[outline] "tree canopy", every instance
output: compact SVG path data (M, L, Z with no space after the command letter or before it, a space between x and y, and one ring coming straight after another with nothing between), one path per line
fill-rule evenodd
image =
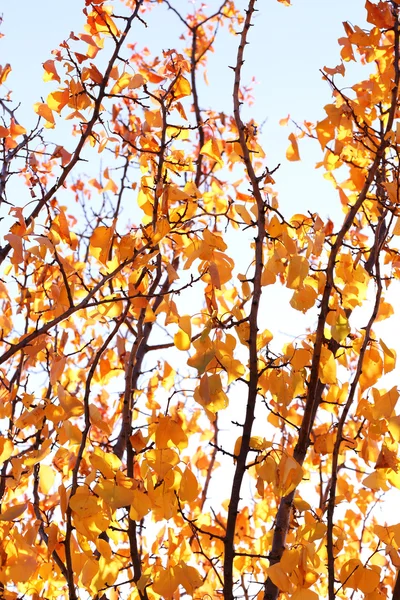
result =
M320 67L327 99L322 120L297 122L281 118L288 131L288 148L281 161L300 162L302 149L312 143L321 154L317 166L333 187L341 218L332 220L302 205L293 216L279 206L280 164L270 164L261 124L244 116L256 92L247 82L265 63L244 65L258 10L268 13L272 2L223 0L185 7L173 0L84 0L82 28L62 41L42 66L49 94L35 103L36 125L32 128L20 120L20 101L7 86L12 64L0 66L0 207L2 226L0 293L0 597L5 600L84 600L233 599L255 600L341 598L375 600L400 599L400 519L384 494L400 488L399 460L400 418L396 380L396 351L384 336L398 312L400 189L400 0L365 1L367 28L345 21L336 66ZM208 61L221 35L231 36L236 49L230 60L232 74L231 103L222 112L204 88ZM150 26L147 47L139 47L136 38L150 17L162 19L168 9L181 31L161 53L153 53ZM281 344L273 312L310 315L303 334ZM273 302L283 288L291 294L287 305ZM356 63L361 80L349 81L350 63ZM378 506L385 506L385 521L376 517ZM290 0L275 0L290 10Z

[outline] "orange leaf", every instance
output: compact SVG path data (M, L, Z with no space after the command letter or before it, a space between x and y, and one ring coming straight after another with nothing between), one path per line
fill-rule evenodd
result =
M292 132L289 136L289 140L291 141L291 145L289 147L286 152L286 156L287 160L292 161L298 161L301 159L300 158L297 141L295 136Z
M6 80L8 76L12 69L11 70L11 65L8 63L3 67L0 66L0 85L2 85Z
M43 103L37 103L35 104L34 105L34 110L38 115L46 120L45 127L48 128L54 128L55 124L54 117L52 111L47 104Z

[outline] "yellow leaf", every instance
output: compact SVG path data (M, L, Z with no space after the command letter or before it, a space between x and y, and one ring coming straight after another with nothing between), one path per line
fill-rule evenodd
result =
M200 154L207 156L212 159L218 163L221 168L224 165L219 148L218 141L213 137L208 140L203 146L200 151Z
M389 419L392 415L395 407L399 398L399 393L396 386L393 386L388 392L382 393L374 389L374 403L373 412L374 418L379 419L383 417Z
M181 450L188 446L188 437L179 423L175 421L172 417L166 416L167 417L160 416L155 435L156 446L159 448L165 448L171 445L171 443ZM135 435L142 433L139 430ZM143 447L146 445L145 442Z
M46 99L49 109L60 113L64 107L68 104L69 100L69 92L68 88L64 88L66 89L56 91L49 94Z
M296 497L295 499L294 497L293 503L296 509L300 512L311 510L311 508L310 504L301 498L300 497Z
M44 494L48 494L52 487L54 483L56 475L54 467L47 465L41 464L39 474L39 487L40 491Z
M394 314L394 310L391 304L382 300L380 303L378 313L375 321L379 321L384 320L388 318Z
M304 257L298 255L291 258L289 264L286 286L290 289L299 289L302 285L305 278L308 274L309 266L308 260Z
M115 481L102 480L95 486L93 491L109 505L112 511L125 506L129 506L132 502L134 497L134 490L123 487L124 486L117 485Z
M201 337L193 343L193 344L197 352L187 361L188 366L196 368L198 371L198 375L202 375L211 361L214 357L216 352L215 348L208 335L204 338Z
M393 235L399 236L400 234L400 217L398 217L396 221L395 225L393 229ZM399 123L398 124L399 126Z
M292 132L289 136L289 139L291 143L286 152L286 156L287 160L292 161L298 161L301 159L300 158L297 141L295 136Z
M321 355L319 371L319 376L321 383L328 384L332 384L336 383L337 379L336 374L336 364L335 359L332 352L324 345L321 350Z
M291 600L319 600L319 597L317 593L307 588L298 588L291 597Z
M380 345L383 351L384 355L384 372L387 373L391 371L395 368L396 364L396 351L393 349L388 348L381 338L380 343Z
M196 389L194 393L194 399L207 409L213 413L215 413L227 407L229 403L228 397L222 389L222 382L219 374L216 374L209 376L205 373L200 380L200 384Z
M22 515L25 511L27 507L27 503L23 503L25 504L17 504L8 508L0 514L0 521L12 521Z
M257 474L264 481L268 483L272 483L275 485L277 484L278 474L278 467L274 459L271 455L268 455L263 461L260 466L258 464L256 468Z
M303 477L303 470L301 466L291 455L283 454L278 467L279 479L279 487L283 496L285 496L298 486Z
M140 430L136 431L134 435L130 436L130 441L131 445L135 452L139 452L145 448L147 444L147 438L144 437L142 432L143 431Z
M0 437L0 464L1 464L8 460L12 454L13 453L13 449L14 447L12 441L4 437Z
M176 573L180 583L185 589L187 593L191 596L193 596L195 590L203 584L203 580L198 571L193 567L188 565L182 561L180 561L179 566L175 567Z
M293 548L291 549L285 549L283 553L279 564L286 574L290 574L298 566L300 559L300 550Z
M367 487L373 490L377 490L382 489L384 492L390 489L387 483L387 479L385 473L382 471L375 471L362 480L362 484Z
M189 350L191 345L191 340L189 336L183 331L181 330L177 330L179 331L174 334L174 344L178 350L185 351Z
M390 418L388 422L388 429L390 433L394 440L398 443L400 442L400 416L396 416L391 418Z
M130 80L131 82L132 77L130 74L125 72L121 76L111 89L110 94L119 94L123 91L122 90L129 86Z
M314 306L315 302L317 298L317 292L310 285L305 285L303 288L295 290L295 291L290 301L290 305L295 309L303 312L304 313Z
M365 353L363 362L362 371L359 382L361 391L363 391L369 387L373 386L380 378L382 375L383 367L383 363L382 358L375 344L373 344L367 349Z
M314 444L314 451L318 454L325 454L332 453L334 448L335 436L333 433L326 433L316 437Z
M172 89L172 92L175 100L179 99L183 97L188 96L191 94L191 88L190 84L188 80L182 76L180 76L174 85Z
M141 491L137 489L133 491L133 499L131 503L130 516L133 520L138 521L142 520L151 509L152 507L151 501L148 495Z
M364 594L368 594L376 590L380 582L380 573L372 569L366 568L363 567L361 571L361 576L359 580L357 585L358 589L362 591Z
M145 457L147 462L152 468L159 477L162 479L171 468L179 463L179 456L173 449L167 448L165 449L153 449L146 452Z
M292 587L291 583L287 574L283 570L279 563L276 563L266 569L268 575L271 580L278 589L282 592L290 592Z
M179 586L179 582L176 575L174 571L174 567L169 567L160 571L156 575L152 587L153 591L159 595L164 598L171 598L178 587Z
M338 314L335 323L331 328L331 334L334 340L340 343L347 337L350 332L350 327L347 319L343 314Z
M349 587L354 589L358 589L358 582L360 579L362 573L361 572L363 568L361 561L357 559L351 559L345 563L341 569L339 578L344 587Z
M195 501L198 495L198 483L196 478L190 468L187 466L182 476L178 494L182 502L191 502Z
M109 255L112 240L114 231L114 227L98 226L100 227L95 228L90 239L90 244L91 254L100 261L104 264L107 262Z
M96 514L100 511L100 507L96 498L96 497L91 494L84 488L78 488L77 492L69 501L69 506L79 517L83 518L90 517Z
M50 381L51 385L55 385L57 382L61 377L62 373L63 373L66 362L66 357L64 356L57 356L55 357L54 357L50 371Z
M244 205L240 204L235 204L235 210L237 213L241 218L247 225L251 225L253 221L253 219L250 214L247 210Z

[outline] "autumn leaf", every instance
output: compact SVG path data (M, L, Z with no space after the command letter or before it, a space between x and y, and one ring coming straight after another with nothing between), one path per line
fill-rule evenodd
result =
M192 502L197 499L198 493L198 483L196 478L190 468L186 467L185 471L183 472L181 481L179 489L179 496L182 502Z
M289 147L286 152L286 156L287 160L292 161L299 161L300 157L298 147L297 140L294 134L292 132L289 136L289 140L291 143Z
M269 577L272 581L277 587L277 588L283 592L291 592L292 586L290 580L288 576L282 568L279 563L277 563L267 568L267 572Z
M54 60L48 60L43 63L44 74L43 75L43 79L45 82L55 80L59 82L61 81L56 69Z
M210 158L216 162L221 168L224 164L223 162L218 142L218 139L212 138L205 143L201 149L200 154L204 155Z
M1 512L0 517L0 521L12 521L18 518L25 512L27 508L27 503L22 503L24 504L17 504L7 508Z
M6 80L8 76L12 69L11 70L11 66L8 62L4 67L0 66L0 85L2 85Z
M45 126L47 128L54 128L55 126L55 122L54 117L52 111L46 103L36 103L33 108L36 113L46 121Z

